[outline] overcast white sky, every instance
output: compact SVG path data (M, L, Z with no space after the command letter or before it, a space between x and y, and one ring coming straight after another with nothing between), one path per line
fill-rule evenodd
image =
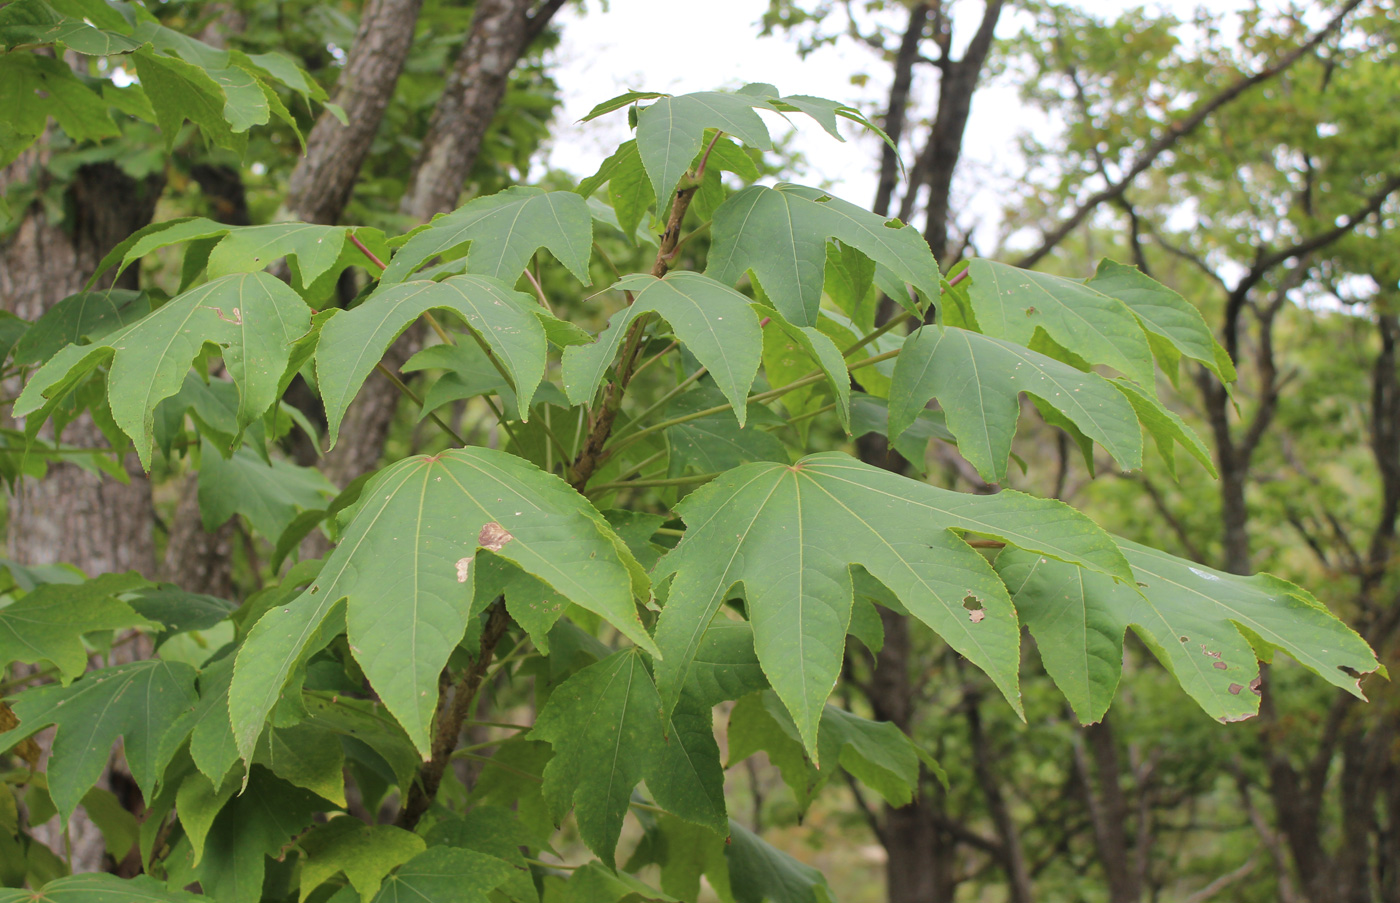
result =
M675 0L610 0L606 13L595 0L583 14L571 6L561 13L562 37L553 72L563 91L564 105L547 163L582 176L591 174L606 155L629 136L625 113L620 111L590 123L576 122L598 102L630 89L676 93L737 87L748 82L769 82L785 93L803 93L845 101L877 115L889 81L889 67L867 49L846 40L800 59L795 39L781 34L760 38L758 22L768 0L703 0L698 4ZM1014 89L993 83L976 93L960 170L960 187L967 202L994 219L996 177L1018 172L1014 139L1024 128L1048 126L1020 105ZM803 182L830 181L833 193L856 204L869 205L874 195L878 140L850 123L845 128L847 143L837 143L804 117L793 117L800 130L795 145L812 165ZM954 8L969 19L954 26L966 39L981 13L981 3L960 3ZM1186 18L1200 0L1166 0L1148 5L1167 8ZM1087 0L1082 6L1106 13L1129 6L1115 0ZM1002 37L1015 32L1020 20L1014 15L1004 14L998 32ZM1211 7L1222 12L1243 5L1243 0L1211 0ZM769 123L776 139L788 127L777 119ZM864 88L851 83L857 73L871 76ZM924 91L923 106L932 103Z

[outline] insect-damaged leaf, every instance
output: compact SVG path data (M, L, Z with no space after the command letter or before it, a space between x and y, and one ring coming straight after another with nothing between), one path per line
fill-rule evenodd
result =
M1089 437L1101 443L1126 470L1141 466L1142 443L1141 428L1132 404L1109 381L1091 372L1084 372L1013 343L955 327L924 326L908 337L896 362L889 402L889 436L893 442L912 425L931 397L937 399L962 454L988 482L1004 481L1020 408L1018 393L1030 395L1058 410Z
M584 842L610 867L633 787L644 778L661 807L689 821L705 825L722 834L726 825L722 771L711 727L709 707L686 695L669 718L664 718L655 685L638 650L633 649L615 654L578 672L554 691L538 718L531 738L550 742L556 754L544 771L544 793L557 823L573 806Z
M594 344L569 347L564 354L564 385L571 404L583 404L590 400L622 344L632 320L645 313L654 312L666 320L678 338L708 370L733 407L741 427L746 420L746 397L758 369L762 350L762 331L748 299L729 287L699 274L679 270L662 279L636 274L619 281L614 288L638 292L631 305L615 315Z
M667 709L674 705L712 618L739 583L747 603L758 657L771 684L791 712L807 750L817 759L819 718L840 670L853 601L850 566L859 564L894 593L912 613L988 674L1018 711L1019 626L1007 590L985 559L958 536L963 531L983 534L1127 580L1130 569L1108 535L1068 506L1007 491L990 497L959 494L912 481L835 452L812 455L793 466L759 463L739 467L690 495L677 508L688 524L684 540L654 569L654 580L674 576L656 634L665 659L657 664L658 686Z
M422 312L441 308L458 314L489 346L514 383L521 414L527 418L532 398L544 374L548 341L543 319L555 319L529 296L514 291L501 282L488 277L461 275L440 282L414 281L381 287L356 308L335 317L323 328L316 352L316 369L329 424L328 432L332 446L336 442L343 415L363 383L390 345Z
M835 239L859 251L929 298L938 298L940 274L927 243L915 228L880 216L812 188L782 183L775 188L752 186L733 195L716 211L712 228L714 240L705 274L732 286L750 269L785 320L799 326L816 326L826 268L828 240ZM900 291L895 297L909 307L906 293Z
M23 416L45 408L105 360L112 360L107 389L112 416L118 426L132 439L144 465L150 467L155 409L162 400L178 393L192 362L208 342L220 347L226 368L239 392L237 426L241 430L263 415L280 395L280 381L289 362L292 343L309 330L311 313L300 297L285 284L265 272L225 276L188 291L134 323L89 345L70 345L57 352L30 380L15 405L15 415Z
M592 239L592 218L584 198L571 191L547 192L539 188L515 186L490 196L478 198L414 231L395 255L381 277L385 284L404 280L431 258L452 252L471 242L466 268L468 272L501 280L508 286L515 284L533 253L545 247L585 285L591 284L588 269Z
M1130 625L1191 696L1212 716L1228 722L1248 718L1258 712L1258 660L1268 661L1280 649L1328 682L1360 697L1358 675L1378 670L1378 661L1364 641L1302 588L1266 574L1244 577L1219 572L1120 538L1118 543L1133 568L1136 588L1045 557L1007 548L998 557L996 567L1013 591L1019 613L1037 640L1045 666L1083 723L1098 721L1109 706L1121 671L1123 634Z
M329 617L343 599L350 647L380 698L426 755L441 669L465 632L470 615L491 600L478 597L473 607L473 561L480 548L507 560L578 605L603 616L631 640L650 650L656 648L635 613L634 594L646 597L646 580L629 552L598 512L561 480L512 455L488 449L471 448L406 459L384 470L365 491L360 508L315 582L289 605L273 607L254 627L238 655L229 704L239 752L247 759L285 684L305 658L339 632L339 619Z

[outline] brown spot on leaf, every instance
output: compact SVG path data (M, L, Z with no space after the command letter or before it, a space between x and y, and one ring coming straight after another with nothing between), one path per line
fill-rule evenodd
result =
M468 578L472 557L468 556L460 559L456 563L457 582L464 583Z
M1228 665L1222 661L1217 661L1213 663L1213 667L1219 670L1228 670Z
M481 528L478 538L478 545L493 552L498 551L508 542L514 538L502 525L496 522L489 522Z
M1249 686L1250 690L1257 696L1262 696L1262 676L1257 676L1250 682Z
M1233 695L1237 695L1244 689L1243 686L1237 683L1231 683L1228 688L1229 692Z

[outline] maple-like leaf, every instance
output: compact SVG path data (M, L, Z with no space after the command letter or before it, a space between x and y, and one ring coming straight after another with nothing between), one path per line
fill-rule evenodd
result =
M1126 470L1141 467L1142 444L1141 425L1128 398L1100 375L1082 371L1011 342L955 327L924 326L909 336L897 360L889 397L889 438L896 441L915 421L931 398L937 399L963 456L990 482L1004 481L1020 408L1018 394L1025 393L1050 405L1089 437L1103 445Z
M178 393L192 364L207 342L218 346L240 397L236 423L241 431L265 413L277 399L283 374L289 363L292 343L309 330L311 311L293 289L267 273L229 275L184 293L141 319L89 345L68 345L48 360L27 383L14 408L17 417L48 410L100 364L112 360L106 387L113 420L133 441L144 465L150 467L155 411L161 401Z
M161 774L157 766L160 739L194 700L195 669L182 663L148 659L89 673L69 686L51 685L31 689L15 699L13 708L20 725L0 734L0 749L7 749L51 724L56 726L48 772L48 788L64 825L84 795L100 777L107 764L112 745L121 738L128 766L141 792L149 798Z
M1007 590L985 559L960 537L965 532L986 535L1122 579L1130 579L1129 567L1107 533L1064 504L1007 491L987 497L940 490L862 463L840 452L812 455L791 466L757 463L736 468L688 496L676 509L688 524L684 539L652 572L658 582L674 575L655 636L665 658L657 665L658 684L668 711L676 702L707 628L720 606L742 585L759 659L771 684L791 712L804 744L816 760L819 718L840 671L853 602L851 567L858 564L892 591L914 616L938 632L951 646L987 672L1018 712L1019 625Z
M585 285L591 284L588 269L592 240L592 218L584 199L572 191L549 192L534 187L514 186L495 194L475 199L450 213L439 216L410 234L381 276L383 283L403 281L431 258L455 252L468 243L467 272L500 280L508 286L516 283L531 257L539 248L546 248Z
M1013 591L1019 613L1036 638L1045 666L1084 724L1100 720L1110 704L1121 672L1124 629L1131 626L1191 697L1216 719L1234 722L1258 713L1258 660L1269 661L1279 649L1328 682L1362 698L1358 676L1381 668L1373 652L1355 632L1334 616L1306 590L1267 574L1244 577L1220 572L1123 539L1117 540L1133 569L1135 583L1119 583L1077 567L1009 548L1000 554L995 565Z
M469 619L491 600L474 592L474 559L484 549L516 565L577 605L603 616L629 638L652 651L655 647L635 612L634 595L646 596L647 580L626 547L596 510L562 480L515 456L489 449L471 448L408 458L382 471L365 489L360 507L314 584L287 605L274 607L258 621L240 650L230 693L230 709L239 752L248 759L269 713L296 667L340 630L340 601L347 600L344 618L351 650L383 702L426 755L440 672L467 629Z
M678 270L661 279L637 273L618 281L613 288L637 293L629 306L614 316L594 344L569 347L564 354L564 386L570 402L577 405L590 401L602 380L606 369L616 356L632 322L638 316L654 312L668 322L677 337L708 371L733 406L740 425L744 425L747 407L745 399L759 367L763 340L758 317L752 310L749 299L729 287L697 273Z
M0 668L15 662L36 663L47 660L57 666L62 684L69 684L86 670L89 655L82 639L86 633L132 627L155 626L117 596L149 585L145 579L133 573L107 574L77 584L59 583L42 584L20 599L0 609Z
M774 188L753 186L733 194L715 213L712 229L714 241L708 259L706 274L731 286L750 270L787 322L800 326L816 326L826 270L828 241L834 239L857 250L930 299L939 297L940 273L927 244L916 228L885 218L813 188L782 183ZM910 307L905 291L895 297Z
M685 696L670 717L663 716L656 688L639 651L629 650L615 654L576 673L551 694L530 736L551 743L555 754L544 772L544 791L557 823L573 806L582 838L610 868L632 790L643 778L659 804L673 814L724 833L726 821L719 752L711 730L709 708Z

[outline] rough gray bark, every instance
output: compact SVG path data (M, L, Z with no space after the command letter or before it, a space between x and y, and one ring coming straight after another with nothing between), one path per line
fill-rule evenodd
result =
M307 152L291 175L284 207L292 219L332 225L339 221L391 98L413 39L422 0L367 0L354 43L347 57L333 100L344 109L348 122L344 125L329 112L323 112L307 139Z
M64 562L75 565L89 575L134 570L151 577L156 573L151 487L132 454L125 463L131 481L126 484L95 476L70 463L53 465L45 479L21 481L10 501L8 528L9 556L28 565ZM107 250L151 219L164 179L134 180L107 163L80 167L66 193L66 220L52 222L41 205L32 205L14 232L0 240L0 307L26 319L35 319L56 302L81 289ZM102 833L79 811L69 826L74 871L93 871L102 868L105 853ZM41 142L0 173L0 193L20 181L49 178L43 170L47 152ZM86 414L63 431L63 443L83 447L105 447L109 443ZM53 849L64 849L55 821L34 829L37 837ZM121 279L120 287L135 288L136 270L132 268ZM109 786L119 790L121 775L108 775Z
M547 0L531 15L534 0L478 0L470 34L460 53L432 117L408 190L399 206L402 212L422 221L455 208L467 178L473 168L484 137L506 92L509 76L526 48L563 4L563 0Z

